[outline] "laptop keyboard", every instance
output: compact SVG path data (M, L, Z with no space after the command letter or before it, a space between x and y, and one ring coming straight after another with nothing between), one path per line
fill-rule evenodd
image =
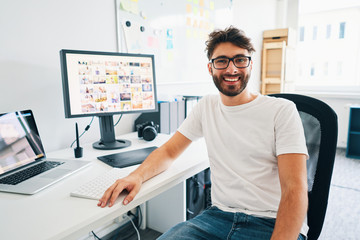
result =
M45 161L41 163L25 169L8 176L1 179L0 180L0 184L16 185L30 178L49 170L54 168L62 164L63 164L63 162L49 161Z

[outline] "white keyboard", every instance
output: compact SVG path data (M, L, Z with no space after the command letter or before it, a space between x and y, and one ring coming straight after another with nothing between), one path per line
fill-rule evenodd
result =
M113 169L106 172L92 180L81 186L77 189L71 192L70 195L74 197L77 197L90 199L99 200L107 189L109 187L118 179L127 176L129 172L123 169L119 168L113 168Z

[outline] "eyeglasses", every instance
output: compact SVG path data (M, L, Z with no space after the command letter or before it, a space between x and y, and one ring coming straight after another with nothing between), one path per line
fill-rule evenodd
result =
M232 61L234 65L238 68L246 68L250 65L251 57L249 56L236 56L232 58L224 57L220 57L212 59L210 61L213 65L215 69L225 69L229 66L229 62Z

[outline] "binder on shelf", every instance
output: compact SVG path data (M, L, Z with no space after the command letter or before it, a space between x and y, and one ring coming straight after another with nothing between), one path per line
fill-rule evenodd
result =
M185 101L178 101L177 104L178 102L177 108L178 106L177 111L177 127L179 127L181 125L185 118Z
M176 101L171 101L173 102L169 102L169 111L170 109L169 116L169 125L170 133L172 133L176 131L178 126L178 102Z
M170 103L168 102L159 102L159 119L157 124L159 124L160 128L160 133L163 133L170 134Z

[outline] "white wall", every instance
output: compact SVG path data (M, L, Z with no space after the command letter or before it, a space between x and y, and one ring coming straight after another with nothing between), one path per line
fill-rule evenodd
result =
M75 137L74 122L77 121L81 130L90 122L91 118L65 119L63 104L59 49L76 49L110 51L117 51L114 0L68 0L54 1L40 0L22 1L2 0L0 11L0 93L1 99L0 112L4 112L25 109L33 109L37 121L39 130L44 142L45 150L49 151L69 146ZM95 119L88 133L84 135L82 141L97 141L100 137L98 120ZM131 132L132 115L124 116L116 130L120 132ZM118 120L114 116L114 121Z

